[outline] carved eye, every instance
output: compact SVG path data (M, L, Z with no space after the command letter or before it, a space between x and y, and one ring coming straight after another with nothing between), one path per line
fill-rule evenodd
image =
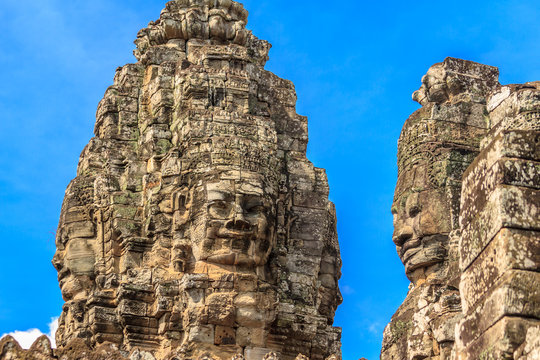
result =
M249 214L250 213L253 214L260 213L264 212L265 208L262 204L261 205L257 205L252 207L247 210Z
M265 211L265 207L262 201L258 200L259 199L255 199L251 201L248 201L245 205L245 210L248 215L256 215L261 213Z
M210 216L217 218L223 218L228 216L230 211L230 204L225 201L221 200L217 200L210 203L208 208Z
M409 215L410 217L414 217L418 215L419 214L421 210L420 206L416 205L414 206L412 206L409 210Z
M218 209L224 209L228 206L227 205L225 201L213 201L210 205L211 208Z

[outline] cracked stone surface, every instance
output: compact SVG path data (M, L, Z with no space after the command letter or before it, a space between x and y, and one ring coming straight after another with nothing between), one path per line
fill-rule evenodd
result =
M293 84L263 69L271 46L245 29L248 14L241 4L230 0L177 0L168 2L159 19L140 31L135 42L137 62L120 67L96 112L95 136L81 153L76 178L68 185L60 216L53 262L65 302L56 337L57 349L52 349L49 339L43 335L26 351L10 335L0 339L0 360L341 360L341 329L332 326L335 312L342 299L338 285L341 267L334 206L328 199L329 189L325 171L315 167L306 157L308 119L295 113L296 96ZM392 209L394 216L393 241L411 284L407 297L384 330L381 360L437 360L494 359L537 360L540 349L540 82L500 86L497 68L451 57L429 69L413 99L423 106L407 119L398 142L398 176Z

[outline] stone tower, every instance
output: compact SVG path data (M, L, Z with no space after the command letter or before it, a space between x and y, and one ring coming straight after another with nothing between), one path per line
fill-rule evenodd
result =
M540 81L517 85L503 86L489 96L487 102L490 124L490 131L481 143L481 152L464 174L464 185L462 190L460 222L462 233L459 245L461 276L460 290L462 295L463 318L456 330L456 355L458 360L473 359L503 359L532 360L540 358Z
M454 345L454 328L461 315L459 288L460 273L458 257L460 201L463 173L478 154L481 141L487 132L489 124L486 119L486 96L498 86L498 69L493 67L448 57L444 62L432 66L422 80L422 87L413 95L413 99L421 104L422 108L413 113L405 123L398 144L398 178L392 210L394 217L394 241L408 277L411 281L411 287L406 299L394 315L391 322L385 329L381 360L427 359L449 359Z
M540 358L540 213L540 154L540 87L538 82L519 85L501 86L498 82L498 68L458 59L448 58L442 63L432 66L422 80L422 87L412 97L423 106L406 121L398 143L398 175L393 208L395 229L393 238L411 284L407 297L385 329L381 360L447 359L500 359L531 360Z
M76 177L68 187L61 212L54 261L65 302L56 338L60 354L80 348L96 352L104 347L118 350L118 356L147 356L159 359L295 359L300 353L314 360L340 356L340 329L332 327L335 310L342 300L338 287L341 267L334 206L328 199L328 183L324 170L314 167L306 158L307 119L295 113L296 96L293 84L263 69L271 46L245 29L248 13L239 3L229 0L178 0L168 2L159 19L138 33L135 54L138 62L119 68L96 113L95 136L82 152Z

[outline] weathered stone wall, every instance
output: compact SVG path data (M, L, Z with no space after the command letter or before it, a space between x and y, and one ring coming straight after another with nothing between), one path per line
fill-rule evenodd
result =
M540 354L540 172L540 82L515 86L505 86L493 94L488 104L492 127L484 142L484 149L464 175L461 216L462 235L460 243L461 288L464 317L456 331L458 335L457 348L458 359L536 359Z
M306 159L307 119L296 114L294 85L264 70L270 45L246 30L247 10L232 0L177 0L168 2L159 19L138 33L135 54L138 62L119 68L96 113L95 136L81 154L77 175L68 187L61 212L54 261L65 302L56 338L59 349L52 349L47 337L41 337L26 351L9 335L0 341L0 360L34 359L39 360L161 360L215 359L224 360L340 360L340 329L332 326L335 310L342 301L338 286L341 264L336 229L336 218L324 170L315 167ZM398 176L393 207L395 229L393 239L411 285L407 297L385 329L381 360L505 359L527 360L540 359L540 82L500 86L497 68L451 57L430 68L413 98L423 106L406 120L398 144Z

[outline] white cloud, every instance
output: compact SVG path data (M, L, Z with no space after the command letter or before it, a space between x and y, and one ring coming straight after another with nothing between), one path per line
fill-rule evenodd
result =
M355 293L355 289L348 285L343 285L345 286L340 286L340 291L341 289L342 294L347 295L351 295Z
M51 318L51 322L49 324L49 332L48 336L51 341L51 344L53 348L56 348L56 343L55 338L56 332L58 328L58 322L59 318L57 317L53 318Z
M376 335L382 334L382 333L384 326L379 322L374 322L370 324L368 328L369 332Z
M51 319L51 321L48 326L49 326L49 331L47 334L43 334L39 329L31 329L24 331L14 331L7 334L3 334L0 338L1 338L7 335L10 335L18 341L22 348L29 349L34 342L37 338L43 335L47 335L51 342L52 347L54 348L56 347L55 338L55 334L58 327L58 317L56 317Z

